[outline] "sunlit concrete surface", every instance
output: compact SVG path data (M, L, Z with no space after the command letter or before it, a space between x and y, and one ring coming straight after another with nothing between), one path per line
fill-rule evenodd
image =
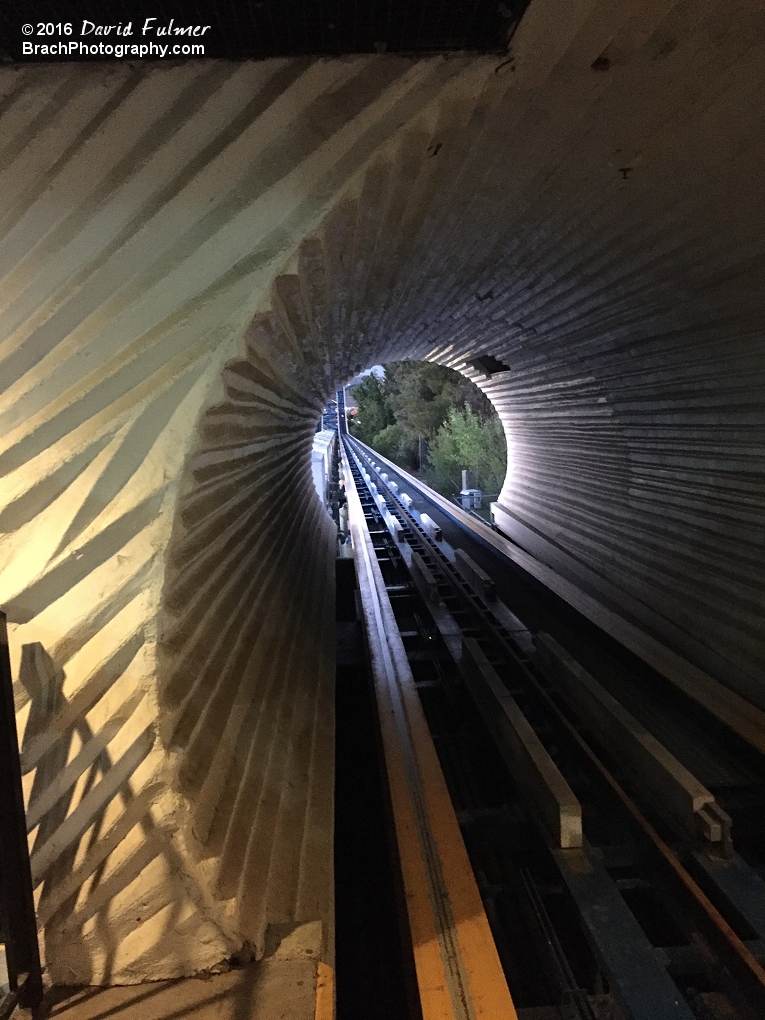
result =
M320 922L322 960L332 962L333 595L335 536L312 483L311 442L321 408L336 386L370 365L401 357L436 359L471 376L495 401L508 437L509 469L500 501L520 538L701 667L761 706L765 417L764 149L765 13L761 5L590 0L565 6L533 0L506 59L376 57L232 63L42 65L0 68L0 474L0 599L9 621L39 917L48 975L58 982L110 983L174 977L213 966L247 943L260 958L271 926ZM511 369L488 379L469 364L485 352Z
M166 1020L184 1017L190 1020L244 1020L248 1017L269 1020L327 1020L330 1014L322 1010L323 990L316 991L324 977L322 968L318 966L314 948L296 934L269 948L268 955L259 962L196 977L154 982L145 985L111 988L86 987L53 989L47 993L41 1012L52 1020L101 1020L106 1016L128 1020Z

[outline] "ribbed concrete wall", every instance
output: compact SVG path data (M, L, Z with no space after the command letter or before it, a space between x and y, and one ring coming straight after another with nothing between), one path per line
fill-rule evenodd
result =
M554 553L696 660L757 700L762 660L765 289L762 278L765 201L757 174L763 157L765 21L759 5L586 2L565 8L534 0L514 41L512 59L405 61L380 57L337 61L13 68L0 73L1 446L0 598L11 619L36 880L48 962L57 980L126 980L188 972L214 963L247 938L261 952L266 925L322 921L325 956L331 956L332 535L311 483L310 443L320 407L336 385L368 364L394 357L430 357L463 369L481 351L503 358L512 370L484 384L503 415L512 458L501 503Z

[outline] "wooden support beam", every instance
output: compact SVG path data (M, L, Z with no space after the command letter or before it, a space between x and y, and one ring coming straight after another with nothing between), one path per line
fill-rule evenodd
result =
M441 601L437 581L433 574L420 555L414 550L411 551L411 571L414 582L425 599L430 602L437 603Z
M462 669L474 700L496 738L507 765L535 815L539 818L554 845L563 849L582 846L582 818L581 805L529 723L474 639L463 637Z
M555 681L562 695L605 746L611 748L635 784L641 787L651 798L652 804L662 816L693 839L713 848L716 853L728 856L732 853L729 816L717 805L713 794L687 769L557 642L549 634L539 633L536 639L538 663L547 676Z
M424 513L420 515L420 519L422 526L431 537L432 538L437 541L442 538L442 533L441 529L431 517L427 514Z
M493 597L495 592L495 585L493 580L463 549L455 549L455 558L457 567L468 582L474 589L487 598Z
M399 521L393 515L388 513L385 517L386 523L391 534L398 543L405 541L402 527Z

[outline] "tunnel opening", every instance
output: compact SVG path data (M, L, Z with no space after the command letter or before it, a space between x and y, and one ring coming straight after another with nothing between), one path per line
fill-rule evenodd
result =
M349 418L349 432L382 455L427 483L430 487L488 520L490 516L490 505L506 485L508 471L507 438L497 411L491 401L470 377L445 366L430 362L400 361L388 363L346 386L346 399L352 406Z

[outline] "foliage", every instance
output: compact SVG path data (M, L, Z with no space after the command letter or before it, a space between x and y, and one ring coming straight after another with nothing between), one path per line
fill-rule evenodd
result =
M431 485L447 496L460 491L462 470L468 467L474 476L475 486L491 493L499 492L504 478L506 457L504 431L491 403L477 386L456 372L435 363L406 361L387 363L383 381L372 375L367 376L351 391L359 413L351 424L352 433L401 467L413 471L418 467Z
M386 393L397 422L414 435L429 439L433 437L446 418L451 407L455 405L460 378L456 373L438 364L426 362L396 362L386 365Z
M372 444L381 455L393 461L408 470L415 470L418 465L418 444L417 437L399 423L393 423L377 433Z
M475 487L492 494L498 493L503 482L506 466L506 442L501 423L496 415L484 421L468 406L461 408L452 408L445 423L441 426L428 449L430 468L428 474L434 488L451 494L459 491L461 487L461 470L468 466L475 478Z
M387 400L380 381L373 373L364 377L360 383L354 387L352 392L353 398L358 407L358 415L353 424L354 435L367 444L372 445L375 436L387 427L394 424L395 418Z

